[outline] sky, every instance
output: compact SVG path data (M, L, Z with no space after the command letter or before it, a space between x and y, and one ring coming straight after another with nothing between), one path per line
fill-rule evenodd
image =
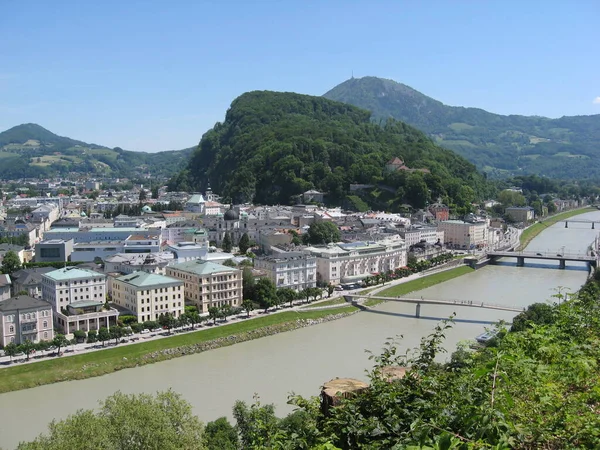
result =
M253 90L290 91L319 96L350 77L377 76L404 83L448 105L480 107L494 113L550 116L600 114L600 0L554 1L380 0L324 0L160 1L112 0L92 1L0 0L0 131L22 123L36 123L57 134L92 143L140 151L157 151L195 146L207 130L223 119L229 104L242 93Z

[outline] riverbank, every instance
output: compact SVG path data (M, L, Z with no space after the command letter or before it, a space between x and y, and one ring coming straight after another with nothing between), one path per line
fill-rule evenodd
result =
M412 280L386 288L384 286L379 289L368 292L371 294L384 297L396 297L406 295L412 292L424 289L466 274L471 273L475 270L468 266L461 266L452 269L444 270ZM368 298L363 303L364 306L374 306L383 302L383 300L373 299Z
M598 210L596 208L589 206L587 207L581 208L560 213L550 217L541 222L536 223L525 229L521 234L519 241L519 245L516 249L517 251L524 250L531 241L534 238L547 228L562 220L588 212L594 211Z
M2 369L2 383L0 383L0 393L14 391L64 381L79 380L108 374L119 370L140 366L221 347L297 329L345 317L358 311L356 307L347 306L339 308L313 311L288 311L212 328L208 328L167 338L119 347L108 348L105 350L62 358L59 357L49 360Z

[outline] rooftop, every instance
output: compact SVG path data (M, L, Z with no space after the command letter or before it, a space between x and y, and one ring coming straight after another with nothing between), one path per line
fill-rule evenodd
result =
M198 275L209 275L214 273L227 272L239 272L239 270L219 264L210 262L203 260L194 260L190 261L168 266L173 269Z
M66 267L49 272L43 275L56 281L63 281L67 280L84 278L95 277L105 277L104 275L94 271L86 269L80 269L76 267Z
M162 286L168 284L183 284L183 282L177 279L170 277L153 273L141 272L136 271L131 274L126 275L116 278L120 281L136 287L143 287Z
M0 312L6 312L23 309L42 308L51 308L51 306L48 302L25 295L18 295L20 296L13 297L7 300L0 302Z

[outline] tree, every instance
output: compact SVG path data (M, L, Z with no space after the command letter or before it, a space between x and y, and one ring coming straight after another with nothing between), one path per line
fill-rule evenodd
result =
M4 354L10 357L10 361L12 362L12 358L18 353L19 353L18 345L13 342L9 342L4 348Z
M233 245L230 233L226 232L223 239L221 246L222 250L227 253L231 252Z
M512 190L507 189L500 192L498 196L498 201L505 207L517 206L517 207L526 205L526 200L524 196L520 193Z
M305 236L307 243L316 245L337 242L341 239L341 235L339 229L335 223L328 221L324 221L311 224Z
M154 199L158 199L159 197L159 188L160 187L156 186L151 189L151 198Z
M229 267L233 267L233 268L237 267L236 263L231 259L230 259L223 261L222 265Z
M527 310L517 315L513 320L511 330L513 332L522 331L529 327L531 324L542 325L554 323L555 319L555 314L552 306L544 303L535 303L528 306Z
M222 417L214 421L207 423L204 432L204 440L207 450L238 450L239 444L238 434L236 428L230 424L226 417Z
M256 283L254 292L255 296L254 300L258 304L267 312L268 308L275 304L276 295L276 290L275 286L271 280L267 278L260 278Z
M214 306L212 306L208 308L209 317L210 320L213 320L213 324L216 325L217 320L221 317L221 311L218 307Z
M89 343L95 343L97 340L97 336L98 334L96 330L90 330L89 332L88 330L87 341Z
M335 289L335 288L330 282L327 286L328 298L330 298L333 293Z
M75 330L74 332L73 330L73 335L77 342L84 342L84 341L86 338L86 332L82 330Z
M141 189L139 195L139 201L140 203L144 202L147 198L147 197L146 193L144 189Z
M176 450L204 450L203 427L200 421L192 412L191 405L171 390L154 395L144 394L124 394L118 391L101 403L99 411L81 410L64 420L51 422L47 435L41 435L32 442L19 444L19 450L99 449L104 450L113 449L132 450L153 449Z
M428 186L420 173L417 172L409 175L405 189L405 201L410 204L414 208L424 208L428 204L430 197Z
M245 254L250 247L250 241L249 237L247 233L244 233L241 237L239 241L238 246L240 253Z
M248 267L245 267L242 272L243 290L243 298L247 299L251 299L255 298L254 294L254 290L256 282L254 277L252 273L252 269Z
M56 334L52 342L53 346L57 347L56 348L56 352L59 357L61 353L60 351L62 347L66 347L69 343L69 341L64 334Z
M26 355L26 359L28 362L30 358L30 354L36 350L36 346L33 342L28 339L18 346L19 351L25 354Z
M242 309L247 312L247 317L250 317L250 313L254 310L254 303L252 300L248 299L245 300L244 299L241 305Z
M225 304L220 307L220 314L225 320L226 321L229 316L233 315L234 311L230 304Z
M176 325L176 321L177 322L175 318L172 314L168 313L165 313L160 315L158 321L159 325L164 328L167 328L169 334L170 334L172 327L173 329Z
M7 274L9 275L21 268L21 262L17 254L14 251L10 250L5 253L0 269L3 274Z
M116 326L112 326L109 331L109 335L110 339L115 339L115 345L117 345L120 338L121 339L124 335L124 330L122 327Z
M243 449L273 448L274 439L278 436L278 420L275 414L273 404L262 406L257 398L255 403L248 407L246 403L238 400L233 407L233 415L236 421Z
M104 347L106 340L107 342L110 338L111 340L111 335L109 331L106 327L101 327L98 331L98 340L102 342L102 346Z
M280 303L285 303L289 302L290 303L290 307L292 307L293 303L293 302L297 297L298 296L297 292L290 288L279 288L277 291L277 296L280 300Z

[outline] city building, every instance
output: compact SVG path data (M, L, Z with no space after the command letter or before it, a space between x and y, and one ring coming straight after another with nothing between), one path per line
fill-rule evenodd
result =
M166 252L150 253L146 254L128 253L120 253L107 257L104 261L104 273L116 273L129 274L137 271L141 271L151 273L164 274L167 265L174 262L174 253L167 251Z
M166 268L166 275L183 281L186 300L195 304L201 312L207 312L209 307L226 305L239 306L242 300L242 270L202 260L194 260L173 265Z
M184 207L184 211L196 213L201 214L204 212L204 208L205 200L202 194L196 193L198 194L194 194L189 198Z
M59 312L70 304L79 301L92 301L104 303L106 299L106 275L91 270L78 268L74 266L53 270L42 275L42 297L52 305L55 311Z
M440 221L445 221L449 220L449 207L441 203L433 203L429 208L429 212L433 215L435 220L439 222Z
M6 274L1 274L0 277L0 302L7 300L11 297L11 293L12 283L10 275Z
M66 240L60 239L51 239L42 241L36 244L35 249L35 258L36 262L62 262L71 260L71 255L73 252L73 248L74 244L73 239Z
M14 296L21 292L25 291L29 296L37 298L41 297L41 291L42 275L56 269L49 267L39 267L37 268L21 269L11 274L12 288L12 295Z
M335 284L359 281L373 274L386 272L407 265L407 245L398 234L378 241L362 241L343 244L330 244L326 246L308 247L307 251L316 256L317 260L317 278L319 282Z
M487 230L487 226L485 222L467 222L459 220L449 220L438 223L438 229L444 232L444 239L447 247L457 249L468 249L481 248L485 247L488 241Z
M177 318L184 312L185 305L184 284L182 280L162 275L145 272L134 272L123 276L110 279L112 298L113 303L125 308L138 317L138 323L158 320L161 314L169 314Z
M523 222L523 223L528 222L533 220L535 216L534 208L527 206L524 207L509 207L505 208L505 213L508 218L514 222L518 223Z
M300 252L282 252L272 256L258 257L254 259L254 268L265 271L267 275L273 282L277 288L285 287L300 291L306 288L316 287L317 259L314 255Z
M53 339L54 335L53 324L53 313L51 305L48 302L25 295L20 295L1 302L0 303L0 345L5 346L10 343L20 344L28 340L32 342L38 342L42 340L48 341Z

